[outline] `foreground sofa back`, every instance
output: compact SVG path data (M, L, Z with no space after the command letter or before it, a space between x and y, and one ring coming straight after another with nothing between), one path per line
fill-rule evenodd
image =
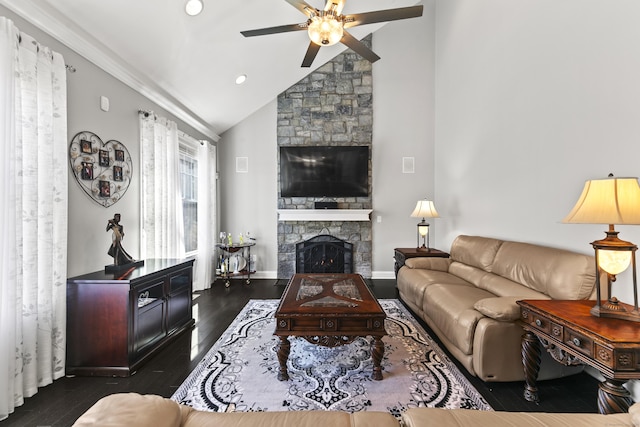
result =
M200 411L177 403L169 399L154 395L142 395L134 393L121 393L107 396L99 400L74 423L73 427L189 427L282 427L286 426L299 427L318 427L322 426L341 427L363 427L367 426L386 427L398 427L399 423L387 412L364 412L352 413L333 411L245 412L237 412L221 413Z
M515 301L522 299L586 299L595 297L595 266L593 257L564 250L519 242L514 242L478 236L460 235L453 241L450 251L450 258L410 258L398 272L397 283L400 298L419 316L425 321L451 353L472 374L486 381L515 381L525 379L521 359L521 338L523 331L517 322L521 312ZM578 370L543 360L540 379L553 378L573 373Z
M224 427L284 427L288 426L297 427L343 426L360 427L399 427L400 423L390 414L382 412L365 412L351 413L332 411L295 411L291 412L219 413L198 411L159 396L130 393L108 395L101 399L76 421L73 427L203 427L207 426ZM611 415L589 414L514 413L457 409L453 410L430 408L411 408L402 415L402 424L407 427L437 426L454 427L481 426L504 427L539 427L543 426L574 427L640 427L640 404L634 404L628 413Z

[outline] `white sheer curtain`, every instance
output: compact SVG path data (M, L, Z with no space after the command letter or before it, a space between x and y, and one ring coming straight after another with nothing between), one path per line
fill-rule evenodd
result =
M0 207L0 420L4 419L41 387L64 375L66 330L67 204L68 194L67 185L66 72L63 56L39 44L31 37L19 31L10 20L0 16L0 144L2 148L0 159L2 177L0 185L3 202Z
M216 238L215 234L217 229L216 222L216 148L208 143L202 143L198 151L198 254L196 258L195 269L194 290L201 290L210 288L213 280L213 272L215 269L214 259Z
M175 122L162 118L156 117L153 112L139 112L141 140L141 174L142 224L141 255L143 259L150 258L184 258L185 252L181 192L179 182L179 140L177 126Z

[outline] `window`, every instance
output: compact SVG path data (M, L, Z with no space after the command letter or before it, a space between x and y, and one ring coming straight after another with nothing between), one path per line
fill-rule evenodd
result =
M198 224L197 220L198 204L198 164L196 150L190 143L186 142L184 138L180 138L179 169L180 180L182 199L184 230L185 250L187 255L191 255L198 250Z

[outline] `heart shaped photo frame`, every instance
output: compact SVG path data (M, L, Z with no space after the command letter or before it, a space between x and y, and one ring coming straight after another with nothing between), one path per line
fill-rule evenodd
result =
M94 133L87 131L78 132L72 139L69 148L69 156L70 166L76 180L86 194L97 203L107 208L119 201L126 192L131 182L133 170L131 157L126 147L121 142L114 140L104 142Z

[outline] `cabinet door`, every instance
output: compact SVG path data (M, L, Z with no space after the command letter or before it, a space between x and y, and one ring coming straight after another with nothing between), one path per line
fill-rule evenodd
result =
M169 275L168 287L168 306L167 327L169 333L192 321L192 268L190 267Z
M138 354L145 351L146 348L166 336L166 330L164 320L164 313L166 309L166 304L164 290L164 278L160 278L154 281L145 283L135 287L132 293L134 309L134 339L133 346L134 353Z

